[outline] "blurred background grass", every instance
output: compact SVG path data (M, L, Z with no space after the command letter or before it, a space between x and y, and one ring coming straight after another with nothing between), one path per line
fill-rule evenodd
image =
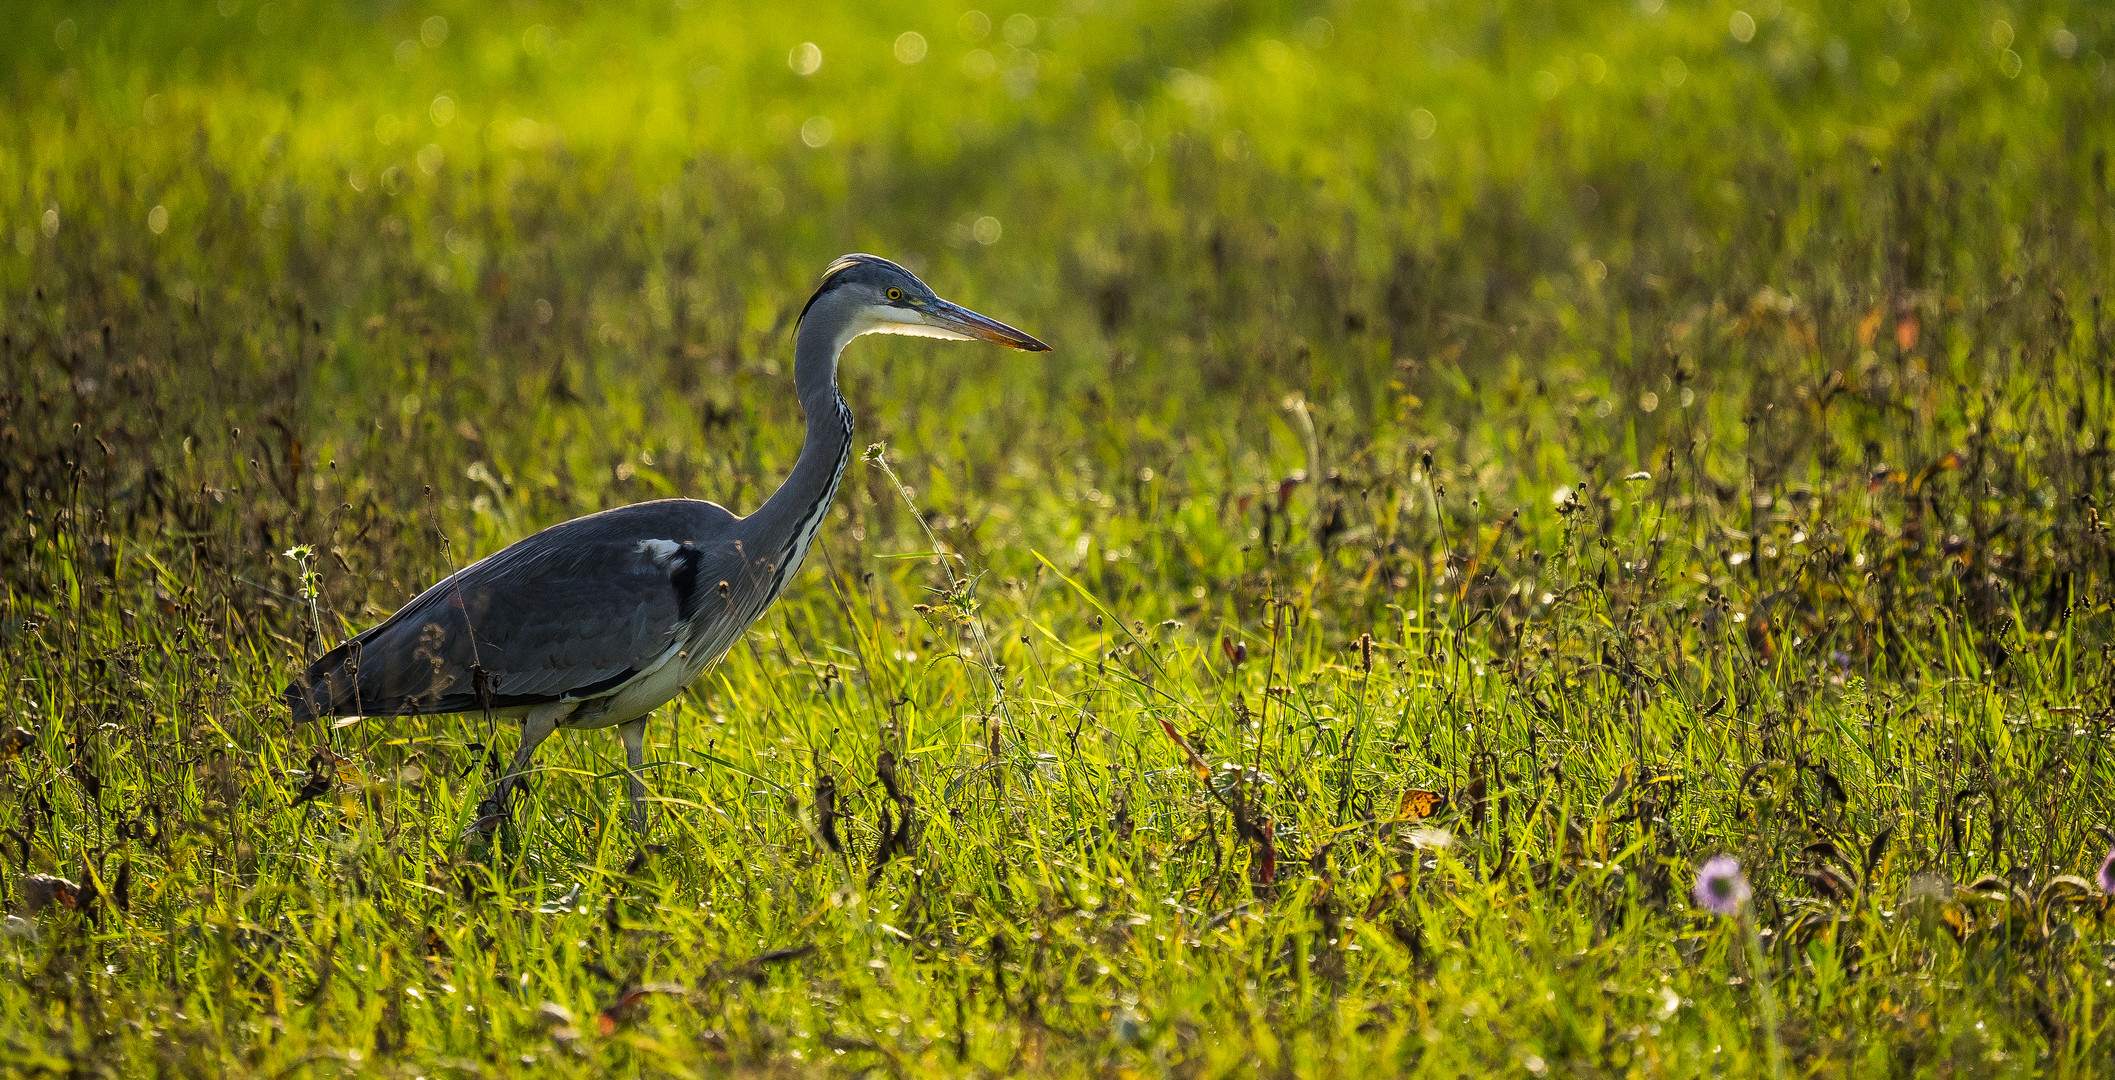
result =
M1795 1066L1968 1074L2090 1070L2109 1051L2105 911L2073 890L2109 846L2108 329L2115 20L2102 5L2049 3L1189 4L1084 2L1045 8L304 4L20 5L0 54L0 301L7 722L21 733L0 815L13 840L3 1052L26 1070L455 1071L883 1068L1761 1073L1766 1039L1740 944L1682 897L1695 861L1730 849L1748 861ZM941 539L985 575L970 594L909 554L930 546L885 474L857 464L814 568L730 661L655 724L656 784L661 855L632 864L602 738L551 746L516 850L478 854L455 844L488 751L512 740L475 718L289 732L269 698L288 670L461 562L575 513L675 493L753 508L798 450L788 331L823 264L848 249L897 257L946 294L1055 343L1047 360L899 340L853 347L844 392ZM853 860L878 856L880 749L906 760L920 843L874 876L819 852L813 783L845 777ZM1444 850L1384 825L1405 787L1449 794ZM101 883L85 913L26 913L32 871ZM1161 721L1198 743L1215 779L1194 781ZM310 605L292 545L313 545L320 589ZM627 986L681 987L618 1009Z
M103 268L121 292L205 302L247 296L332 315L298 369L300 421L335 450L348 416L389 417L410 401L441 427L546 405L544 373L568 391L639 386L637 408L595 412L636 444L702 451L694 433L723 409L751 410L774 461L796 440L790 402L744 381L773 365L817 266L847 248L883 251L1068 343L1045 370L944 360L850 365L848 381L868 417L918 401L909 425L878 429L896 439L1077 446L1108 468L1173 457L1181 440L1234 431L1252 470L1286 392L1304 394L1350 428L1401 418L1473 460L1494 376L1556 373L1627 402L1680 368L1738 393L1755 366L1734 355L1671 357L1658 340L1701 302L1739 313L1767 285L1810 307L1845 349L1843 308L2031 276L2042 257L2091 280L2109 248L2104 220L2061 212L2104 196L2107 63L2090 9L1709 7L1081 7L1036 14L891 7L848 14L670 5L569 17L530 5L438 9L274 4L91 13L40 7L8 49L13 101L5 123L7 288L56 285ZM1643 461L1685 415L1669 409L1543 442L1517 476L1540 491L1634 435ZM1098 449L1064 404L1116 389L1159 422ZM509 477L554 458L503 433L489 452ZM429 472L467 491L444 439ZM736 502L762 473L717 489Z

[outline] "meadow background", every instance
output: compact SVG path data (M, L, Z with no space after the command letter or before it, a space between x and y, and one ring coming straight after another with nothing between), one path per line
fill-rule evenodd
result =
M929 5L194 2L94 5L27 2L0 43L0 900L0 1066L17 1075L1329 1075L2092 1075L2115 1058L2115 944L2096 872L2115 841L2115 551L2109 543L2115 11L2095 3L1503 2ZM291 728L275 692L305 661L464 562L573 514L669 494L755 507L798 451L789 330L825 262L852 249L896 257L945 294L1052 342L1048 357L889 338L854 345L840 375L866 444L803 576L735 651L651 727L652 847L625 828L615 736L589 732L548 742L514 832L488 848L458 838L513 731L478 716ZM1712 916L1689 895L1698 865L1737 856L1756 895L1746 918Z

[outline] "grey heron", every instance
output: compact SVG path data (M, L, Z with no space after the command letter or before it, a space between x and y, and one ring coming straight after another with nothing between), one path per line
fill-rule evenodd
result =
M493 553L431 586L384 621L330 650L282 693L297 720L485 711L523 723L519 748L491 796L494 811L484 822L501 818L539 744L557 730L617 727L625 749L633 828L645 830L644 733L649 716L718 660L773 603L802 562L826 515L851 455L854 418L836 386L838 358L852 340L865 334L898 334L961 340L979 339L1026 351L1048 351L1047 345L1016 329L940 298L910 271L878 256L851 253L832 262L796 324L794 382L807 431L791 474L755 512L740 517L710 500L669 499L624 506L556 524Z

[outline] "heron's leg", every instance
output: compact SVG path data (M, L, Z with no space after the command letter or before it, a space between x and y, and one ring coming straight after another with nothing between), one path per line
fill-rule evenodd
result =
M572 713L577 706L577 702L556 702L534 707L524 719L521 739L516 753L506 773L499 782L494 797L496 813L508 813L508 799L513 789L522 783L522 777L540 744L554 732L560 721Z
M643 836L646 832L646 811L644 803L647 791L641 774L644 762L644 737L648 716L642 716L620 725L619 730L626 751L629 795L632 813L632 824L635 831Z

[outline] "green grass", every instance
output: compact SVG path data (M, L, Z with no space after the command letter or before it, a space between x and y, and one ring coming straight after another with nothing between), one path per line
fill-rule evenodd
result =
M1756 1076L1783 1075L2092 1076L2115 1057L2115 943L2093 875L2115 838L2115 556L2107 532L2115 334L2102 300L2115 262L2115 20L2102 5L1953 3L1240 4L1083 0L1028 11L659 4L580 16L534 1L423 7L232 1L125 9L32 3L0 48L0 681L0 892L0 1069L19 1075L991 1074ZM513 732L477 716L292 729L274 693L306 660L468 560L573 514L674 493L753 508L798 451L788 331L823 264L848 249L899 257L945 294L1053 342L1048 358L894 339L854 345L841 381L877 458L856 463L807 571L726 661L654 720L652 850L626 829L616 738L572 733L547 743L511 842L482 850L457 841ZM1756 890L1749 920L1708 916L1688 896L1697 865L1737 854ZM30 912L31 873L70 877L93 901ZM1448 796L1431 821L1396 821L1406 790ZM910 814L910 850L876 865L886 826ZM816 792L837 789L832 852Z

